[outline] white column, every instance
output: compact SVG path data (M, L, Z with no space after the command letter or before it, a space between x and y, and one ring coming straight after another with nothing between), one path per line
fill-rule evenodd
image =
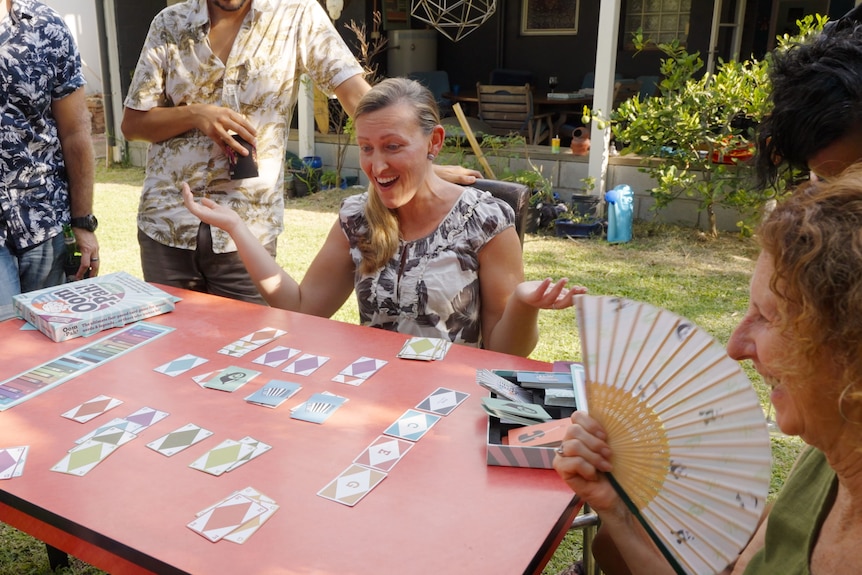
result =
M307 75L303 74L301 81L301 85L297 104L298 122L298 149L300 158L314 155L314 92L312 80Z
M612 109L616 59L618 42L618 31L621 0L601 0L598 29L598 39L596 49L595 77L593 101L593 111L601 111L602 117L608 117ZM608 160L608 149L610 138L610 128L600 129L595 121L591 127L591 147L589 157L589 175L595 179L596 185L595 192L600 197L604 197Z

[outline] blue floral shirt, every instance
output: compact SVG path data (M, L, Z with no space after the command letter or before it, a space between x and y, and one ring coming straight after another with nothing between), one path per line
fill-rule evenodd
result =
M52 114L52 101L67 96L85 84L78 51L67 25L53 9L33 0L13 0L11 13L0 22L0 170L0 244L11 239L15 248L21 250L38 244L62 232L62 225L70 219L68 182L55 120Z

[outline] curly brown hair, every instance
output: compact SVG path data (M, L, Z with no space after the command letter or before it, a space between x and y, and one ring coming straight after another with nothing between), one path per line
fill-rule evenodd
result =
M862 383L862 164L856 164L831 182L809 182L799 186L789 198L779 204L760 226L758 232L759 241L765 253L772 258L774 269L769 288L777 295L781 324L795 352L789 360L795 364L785 369L801 370L800 375L810 378L827 373L836 375L842 384L837 393L857 382ZM862 384L860 389L852 394L854 402L862 401Z

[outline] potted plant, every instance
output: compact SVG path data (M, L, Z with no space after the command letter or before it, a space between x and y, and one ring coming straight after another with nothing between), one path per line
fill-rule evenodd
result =
M554 227L555 235L559 237L587 238L601 236L604 231L605 222L598 216L599 198L589 193L595 188L595 177L589 176L582 179L584 194L577 194L573 195L569 205L564 212L560 213L554 221Z
M320 158L316 156L302 158L300 165L292 169L294 187L296 197L302 197L306 195L315 193L320 190L321 178L323 173L320 164Z
M551 180L543 175L541 167L536 166L530 162L530 168L516 171L504 173L499 179L506 181L512 181L524 184L531 190L528 224L525 232L534 233L540 229L550 227L559 212L558 208L559 200L554 192Z

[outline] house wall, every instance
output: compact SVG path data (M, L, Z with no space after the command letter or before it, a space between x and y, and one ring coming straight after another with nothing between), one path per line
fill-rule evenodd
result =
M647 191L655 186L655 181L648 175L640 171L641 158L617 156L609 158L608 175L608 190L620 184L628 184L635 193L634 206L634 217L638 219L677 224L703 229L707 227L706 214L698 212L699 203L696 199L680 198L673 201L668 207L657 213L650 210L655 203ZM584 156L574 156L570 153L552 154L548 146L527 146L528 160L521 153L496 156L486 153L490 163L498 176L505 170L514 171L530 169L531 163L553 182L555 190L563 201L569 201L573 194L584 194L582 179L588 176L588 158ZM338 148L333 135L319 136L315 144L315 153L322 158L324 170L334 170ZM359 167L359 154L357 145L347 145L343 170L342 177L359 177L359 184L368 186L368 179ZM717 207L716 212L718 229L724 231L737 231L737 223L742 217L737 211ZM298 151L298 142L293 135L288 143L288 150L295 155Z
M76 42L81 55L84 75L87 83L86 90L87 94L102 93L102 74L100 52L100 39L97 33L95 3L91 0L42 0L45 4L57 11L67 24Z

